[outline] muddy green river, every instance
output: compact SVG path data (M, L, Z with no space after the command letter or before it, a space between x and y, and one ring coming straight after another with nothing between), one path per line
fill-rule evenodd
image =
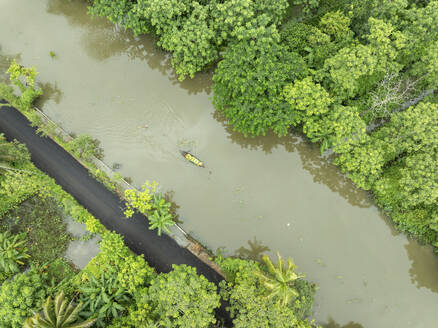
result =
M214 251L221 247L224 253L253 257L266 253L293 257L299 269L320 286L316 296L315 319L326 327L373 328L436 327L438 320L436 313L438 302L438 258L430 250L396 232L389 221L381 215L366 193L357 189L327 159L320 157L318 148L307 143L298 134L279 139L273 136L247 140L234 132L215 111L211 103L211 73L200 74L194 79L179 83L169 65L169 56L154 46L154 40L148 37L137 38L103 19L91 19L86 13L86 4L81 1L55 0L0 0L0 54L5 67L5 58L17 58L24 66L35 66L40 73L38 80L45 93L38 106L65 129L76 134L87 133L100 140L105 153L104 161L111 167L115 162L121 165L119 173L132 178L135 185L140 186L146 179L159 181L162 191L171 193L184 229ZM198 168L184 160L178 150L190 151L205 162L206 168Z

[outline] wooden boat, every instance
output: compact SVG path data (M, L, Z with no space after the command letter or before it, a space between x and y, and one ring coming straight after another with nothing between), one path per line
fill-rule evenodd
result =
M199 167L205 167L203 162L201 161L197 158L191 154L185 151L180 151L183 157L184 157L189 161L195 165Z

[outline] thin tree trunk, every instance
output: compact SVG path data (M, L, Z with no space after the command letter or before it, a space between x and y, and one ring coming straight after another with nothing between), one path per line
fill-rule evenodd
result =
M429 90L424 90L420 95L412 99L407 101L404 103L398 108L392 112L391 113L389 117L385 118L382 119L377 122L372 122L368 124L366 130L368 134L387 123L390 119L390 117L392 114L400 112L405 110L411 106L413 106L417 104L429 95L433 94L436 91L432 89L427 89Z

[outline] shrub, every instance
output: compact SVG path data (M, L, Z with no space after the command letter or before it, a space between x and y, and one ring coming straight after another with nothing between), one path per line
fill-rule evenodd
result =
M125 204L127 208L124 213L127 218L131 218L134 213L134 210L138 210L141 214L147 215L149 210L152 208L151 201L155 192L156 192L157 184L154 182L151 184L147 181L142 187L140 192L134 189L129 189L125 190L124 194L124 198L128 201Z
M17 209L10 212L5 216L5 221L12 222L10 228L27 234L27 244L29 252L33 262L44 263L51 262L58 258L62 258L72 237L66 230L66 224L63 220L62 216L55 202L50 198L43 198L34 196L20 205Z
M81 315L84 318L97 318L96 325L102 327L108 324L111 320L121 317L132 303L135 293L142 288L148 286L155 274L153 269L149 267L147 263L142 256L135 256L124 243L121 236L112 232L105 232L102 236L102 240L100 244L101 251L86 267L77 277L74 283L81 292L80 300L84 303Z
M91 162L93 157L100 159L104 158L103 157L103 150L100 146L100 142L96 139L91 138L91 136L84 134L77 137L70 141L66 145L66 149L71 152L75 154L80 158L86 161Z
M14 59L6 73L9 74L11 83L15 85L19 89L21 94L18 96L14 95L14 91L12 87L4 85L0 86L0 96L5 99L9 102L15 107L25 111L29 110L31 106L35 99L42 95L41 89L35 89L35 78L38 73L36 72L35 68L26 68L18 64ZM24 83L22 82L24 79Z
M26 241L26 237L25 233L12 235L9 231L5 231L7 232L0 233L0 281L5 279L20 271L20 266L24 265L25 261L30 257L27 253Z
M125 311L127 305L131 299L128 293L118 284L117 273L109 268L109 264L100 271L98 276L91 274L87 280L83 281L79 289L81 293L80 300L83 304L80 314L82 318L95 318L97 327L104 327L110 322L112 318L116 318Z
M149 223L149 230L157 229L158 236L161 236L162 230L167 231L165 232L170 233L168 227L174 225L173 217L170 212L171 204L165 200L161 193L153 195L151 213L148 217Z
M273 298L266 297L270 292L258 277L258 273L266 268L254 261L229 258L225 259L218 257L217 262L226 275L228 281L223 281L220 286L220 295L230 304L229 309L233 321L234 327L238 328L251 327L298 327L302 328L307 327L312 327L312 323L308 323L304 318L310 314L313 303L314 286L302 279L295 280L295 289L298 294L294 301L287 304L287 306L283 306Z
M67 305L67 300L64 299L64 293L61 291L56 297L54 302L49 295L43 307L43 312L35 314L33 317L29 318L25 321L24 328L42 328L40 327L49 328L82 328L91 327L94 323L96 319L91 319L83 322L77 323L78 313L83 305L80 303L75 306L72 301Z
M29 272L18 274L14 279L4 282L0 288L0 326L4 327L21 328L26 318L32 315L32 311L39 311L43 302L47 295L47 290L49 286L49 277L47 273L42 271L35 267L32 267Z
M150 287L137 294L137 304L138 310L130 316L137 319L137 328L141 322L142 318L147 318L150 322L162 327L189 328L196 327L200 328L207 327L216 322L214 315L214 309L219 306L219 296L216 292L216 286L204 277L197 275L195 268L184 265L173 265L173 271L166 274L160 274L156 279L152 280Z

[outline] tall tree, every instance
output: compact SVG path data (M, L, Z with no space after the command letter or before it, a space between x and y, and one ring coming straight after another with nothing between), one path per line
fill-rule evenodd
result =
M302 78L307 72L306 66L301 56L288 50L279 43L279 34L274 26L259 28L260 35L255 38L243 39L227 49L213 76L214 86L214 94L213 101L219 111L223 112L235 129L247 136L265 135L268 130L272 130L279 135L285 135L296 118L289 104L285 102L282 96L283 89L287 83L292 81L296 78Z

